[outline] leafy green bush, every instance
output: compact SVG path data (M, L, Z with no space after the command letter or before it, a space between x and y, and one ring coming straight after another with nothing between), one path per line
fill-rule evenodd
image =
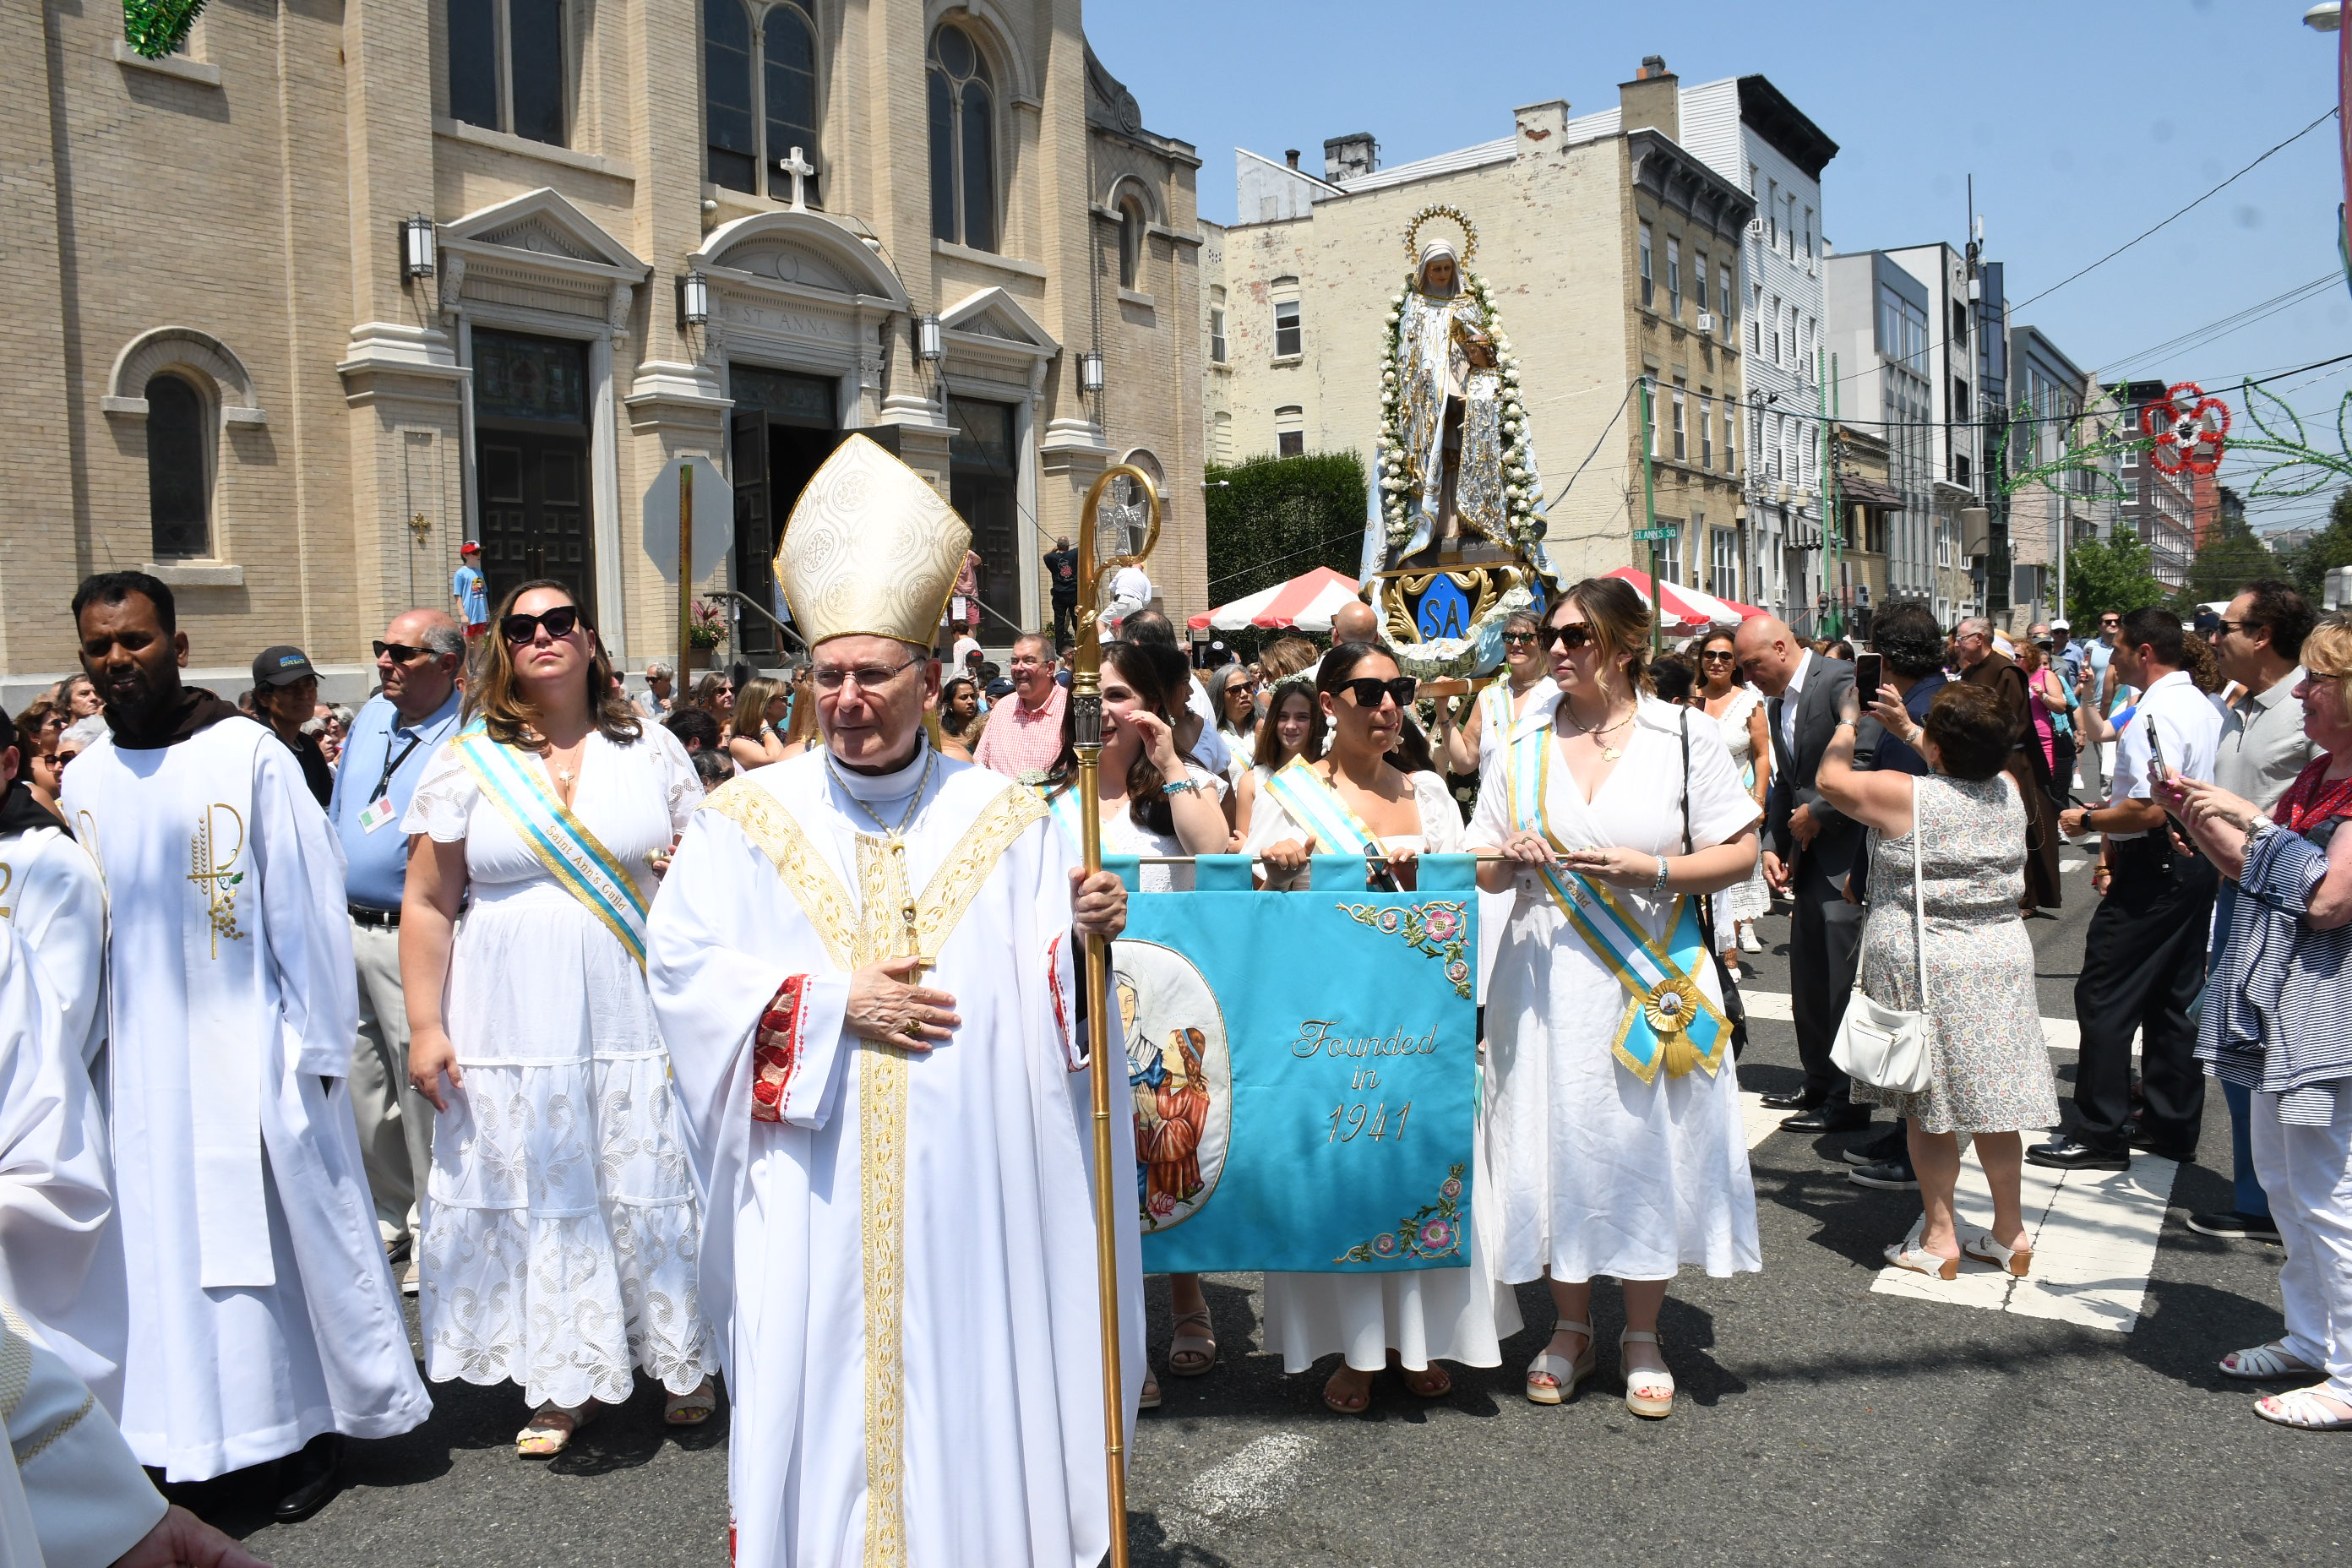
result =
M1210 466L1205 472L1206 553L1211 605L1222 605L1283 582L1321 565L1353 578L1360 564L1367 510L1368 473L1359 454L1345 451L1288 458L1259 457L1231 467ZM1213 634L1246 658L1253 656L1265 633Z

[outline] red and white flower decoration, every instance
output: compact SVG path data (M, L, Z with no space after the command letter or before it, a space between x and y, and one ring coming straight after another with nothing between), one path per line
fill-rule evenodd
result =
M2160 471L2172 476L2184 473L2212 476L2220 467L2231 418L2228 405L2219 398L2206 395L2196 383L2185 382L2168 387L2165 399L2143 406L2141 416L2142 431L2154 440L2149 460Z

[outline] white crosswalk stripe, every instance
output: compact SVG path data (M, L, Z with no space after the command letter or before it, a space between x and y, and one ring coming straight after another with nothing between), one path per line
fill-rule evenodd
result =
M2123 1332L2136 1328L2179 1165L2171 1161L2135 1152L2129 1172L2058 1172L2026 1163L2021 1189L2024 1223L2034 1254L2029 1277L2021 1281L1984 1264L1963 1258L1958 1279L1948 1282L1889 1266L1878 1272L1872 1292L2047 1319ZM1955 1199L1962 1235L1989 1228L1993 1215L1988 1181L1972 1146L1965 1149ZM1742 1091L1740 1098L1748 1146L1752 1152L1771 1135L1789 1113L1764 1109L1759 1093ZM1750 1018L1786 1021L1791 1016L1787 994L1742 990ZM2078 1051L2080 1031L2073 1020L2043 1016L2041 1022L2051 1050ZM1915 1244L1920 1228L1916 1222L1904 1245Z

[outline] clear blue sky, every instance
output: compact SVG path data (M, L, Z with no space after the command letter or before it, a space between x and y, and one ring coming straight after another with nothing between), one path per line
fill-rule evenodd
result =
M1686 84L1762 72L1842 147L1824 174L1824 232L1842 252L1964 237L1967 177L1972 174L1990 258L2004 261L2012 301L2034 295L2188 202L2326 111L2335 100L2335 38L2301 25L2305 0L1987 0L1973 5L1824 4L1766 7L1689 0L1665 6L1484 0L1475 5L1298 4L1294 0L1097 1L1086 16L1095 50L1140 100L1148 127L1198 148L1202 216L1232 220L1235 146L1276 158L1293 146L1318 171L1325 137L1370 131L1391 165L1507 134L1515 105L1565 96L1577 114L1609 107L1644 54L1660 53ZM2333 124L2323 126L2150 239L2014 316L2044 331L2085 370L2219 384L2352 352L2352 309L2333 231L2341 183ZM2336 404L2352 386L2352 362L2273 384L2305 416L2315 445L2334 448ZM2334 286L2240 330L2153 358L2130 358L2333 272ZM2282 527L2324 513L2325 497L2253 504L2257 526Z

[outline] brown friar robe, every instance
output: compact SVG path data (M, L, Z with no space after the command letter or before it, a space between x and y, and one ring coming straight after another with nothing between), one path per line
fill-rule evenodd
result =
M2006 770L2021 794L2027 813L2027 838L2022 907L2027 910L2059 907L2062 902L2058 852L2059 837L2055 808L2048 789L2047 766L2033 723L2030 695L2024 672L2007 656L1992 650L1983 661L1963 673L1964 681L1996 691L2012 712L2012 746Z

